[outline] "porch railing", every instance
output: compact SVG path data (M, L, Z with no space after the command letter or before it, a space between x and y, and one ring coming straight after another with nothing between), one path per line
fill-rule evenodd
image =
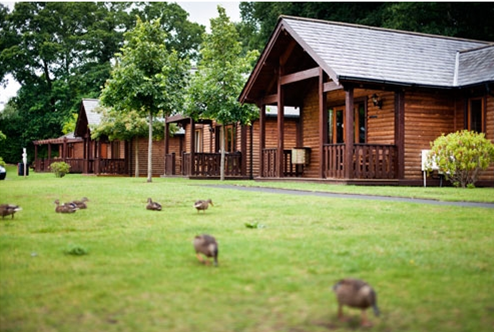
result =
M395 145L369 144L355 144L353 148L353 163L350 165L345 165L345 144L328 144L324 146L324 155L326 167L324 173L326 178L345 178L346 167L351 167L351 177L357 179L392 179L396 178L397 172L396 161L397 163L397 149Z
M127 173L127 169L125 159L100 159L99 162L99 172L97 173L106 174L125 174Z
M57 162L65 162L71 166L70 169L70 173L81 173L83 172L84 160L79 158L73 159L52 158L48 158L44 159L39 159L35 160L35 171L38 172L49 172L51 171L49 167L52 163Z
M182 153L182 175L189 176L214 177L220 177L221 153L194 153L194 162L191 162L191 157L190 153ZM241 161L242 155L239 151L234 153L229 153L225 154L225 176L242 176L242 168Z
M263 172L262 177L277 177L276 164L277 166L277 155L278 153L277 148L269 148L263 150ZM292 163L292 150L283 150L283 177L296 177L302 175L301 165L297 165Z
M99 164L97 159L91 159L88 161L84 159L80 158L66 158L65 160L61 158L47 158L45 159L39 159L35 160L35 172L50 172L49 166L54 162L65 162L70 165L70 173L83 173L85 163L88 162L88 168L87 173L96 173L94 172L105 174L127 174L127 169L125 159L99 159Z

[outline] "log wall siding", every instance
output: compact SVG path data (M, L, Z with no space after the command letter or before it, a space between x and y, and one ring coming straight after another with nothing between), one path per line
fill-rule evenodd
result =
M443 133L455 132L455 112L456 104L454 99L451 95L425 92L405 92L405 155L404 178L410 180L416 180L421 179L423 175L421 169L421 150L430 149L430 143L432 142Z
M356 97L360 97L364 96L367 97L367 143L372 144L395 144L395 99L394 92L385 91L361 90L356 90L355 93ZM375 93L382 99L382 105L381 109L373 104L371 97Z
M303 177L314 178L319 178L319 167L320 163L319 156L320 149L319 144L319 107L318 88L316 80L310 80L310 92L305 96L302 114L302 128L303 133L302 142L302 147L307 147L311 149L309 164L304 167ZM329 94L332 97L340 95L341 91L335 91L328 94L328 107L334 104L336 100L329 98ZM344 92L342 95L344 101Z
M156 141L153 140L152 155L152 176L160 176L164 174L164 140ZM139 152L139 176L147 176L148 154L148 138L139 138L137 141ZM132 161L130 167L130 174L135 175L135 146L132 146ZM134 140L133 144L136 144Z

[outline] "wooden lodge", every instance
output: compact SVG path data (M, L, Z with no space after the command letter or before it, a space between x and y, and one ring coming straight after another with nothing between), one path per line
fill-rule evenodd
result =
M271 36L239 97L240 102L256 104L260 110L257 140L252 150L258 151L259 160L254 160L254 169L258 179L281 180L293 175L288 166L295 164L304 166L296 175L299 179L360 184L421 185L423 176L421 164L422 150L430 149L430 144L440 135L466 129L484 133L494 143L494 43L407 32L349 24L282 16ZM279 112L276 120L275 145L265 110L272 105L280 109L290 106L300 108L300 114L293 137L287 129L285 116ZM490 167L480 178L479 185L494 186L494 167Z
M221 149L220 134L221 126L213 120L201 120L196 122L192 118L181 115L176 115L167 118L166 125L174 123L180 128L183 134L180 140L168 138L165 142L165 176L184 176L192 178L207 178L211 179L220 177L220 167ZM255 120L251 125L231 124L225 126L225 177L231 179L250 179L259 177L259 151L257 147L259 143L259 121ZM267 131L267 146L276 147L277 125L276 121L277 110L274 106L266 116L265 127ZM288 140L295 145L295 135L299 117L297 112L289 108L284 109L285 126ZM287 175L294 176L302 169L287 162Z
M129 174L129 146L127 142L115 140L111 142L106 138L95 140L91 139L91 126L99 124L101 116L96 110L100 102L96 99L83 99L81 103L75 131L72 135L54 139L47 139L34 141L35 151L34 170L37 172L49 172L49 165L54 162L61 161L68 163L70 166L70 173L99 174L125 175ZM48 147L47 157L43 158L39 157L38 148L46 144Z

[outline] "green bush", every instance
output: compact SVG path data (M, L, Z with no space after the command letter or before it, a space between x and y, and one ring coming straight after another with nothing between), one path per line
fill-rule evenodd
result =
M0 157L0 166L6 167L6 163L4 161L2 157Z
M433 161L437 164L439 171L443 173L447 179L451 181L455 186L465 188L473 188L481 172L489 167L490 164L494 162L494 144L486 138L483 133L478 133L466 130L439 136L431 145L432 148L428 158L429 165Z
M64 162L55 162L49 165L51 172L55 173L55 176L60 178L65 176L69 171L71 166L68 164Z

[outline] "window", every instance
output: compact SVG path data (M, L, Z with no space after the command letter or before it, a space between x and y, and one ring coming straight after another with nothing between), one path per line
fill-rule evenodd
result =
M236 125L226 125L224 129L225 129L225 152L236 152L237 136L237 129ZM217 151L221 152L221 136L220 132L222 129L221 127L217 127L216 130L216 141Z
M328 143L331 144L344 143L344 132L345 118L344 113L345 106L341 106L328 109ZM360 102L355 104L354 123L355 143L366 143L366 126L367 128L365 102ZM355 130L356 127L359 130Z
M198 129L200 130L195 130L195 151L196 153L200 153L203 151L202 142L202 130Z
M483 106L483 102L482 98L471 98L468 103L467 125L467 129L479 133L483 132L484 114Z

